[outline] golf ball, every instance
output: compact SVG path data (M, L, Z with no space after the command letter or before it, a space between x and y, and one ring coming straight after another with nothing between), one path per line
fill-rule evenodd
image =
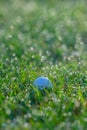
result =
M51 81L46 77L42 76L40 77L39 77L35 80L33 84L34 86L40 88L38 89L42 90L46 88L50 89L51 87L52 89L52 85Z

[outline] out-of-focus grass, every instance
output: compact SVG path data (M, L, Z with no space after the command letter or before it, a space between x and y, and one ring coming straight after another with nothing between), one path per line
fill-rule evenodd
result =
M72 1L66 0L60 1L54 0L30 0L32 1L24 0L19 1L17 0L14 1L10 0L6 1L2 0L0 2L0 129L9 130L11 129L18 130L40 129L41 130L47 129L52 130L63 130L67 129L80 130L85 130L87 126L87 64L87 15L86 0ZM33 88L32 83L39 75L43 75L49 77L53 84L53 88L51 92L47 92L45 96L36 90L33 94Z

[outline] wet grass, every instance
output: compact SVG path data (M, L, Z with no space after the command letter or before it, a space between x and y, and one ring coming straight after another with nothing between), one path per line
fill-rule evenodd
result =
M87 15L86 0L72 1L65 0L61 1L37 0L27 1L29 0L14 1L10 0L6 1L2 0L0 2L0 130L27 130L31 129L34 130L71 130L85 130L87 127ZM45 95L33 87L32 83L37 77L42 75L46 76L50 79L53 84L53 87L51 91L46 91Z

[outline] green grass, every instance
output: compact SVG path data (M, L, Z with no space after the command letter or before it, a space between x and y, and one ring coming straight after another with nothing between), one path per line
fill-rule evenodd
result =
M86 8L87 3L86 0L72 0L74 1L68 0L28 0L10 0L6 1L4 0L0 0L0 130L86 130L87 126L87 6ZM41 92L34 88L33 83L34 80L41 75L46 76L52 81L53 87L51 91L46 91L46 94L44 96Z

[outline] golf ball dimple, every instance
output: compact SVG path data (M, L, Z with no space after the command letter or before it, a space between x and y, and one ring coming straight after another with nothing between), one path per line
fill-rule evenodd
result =
M40 88L38 89L42 90L46 88L50 89L51 87L52 89L52 85L51 81L46 77L42 76L40 77L39 77L35 80L33 84L34 86Z

